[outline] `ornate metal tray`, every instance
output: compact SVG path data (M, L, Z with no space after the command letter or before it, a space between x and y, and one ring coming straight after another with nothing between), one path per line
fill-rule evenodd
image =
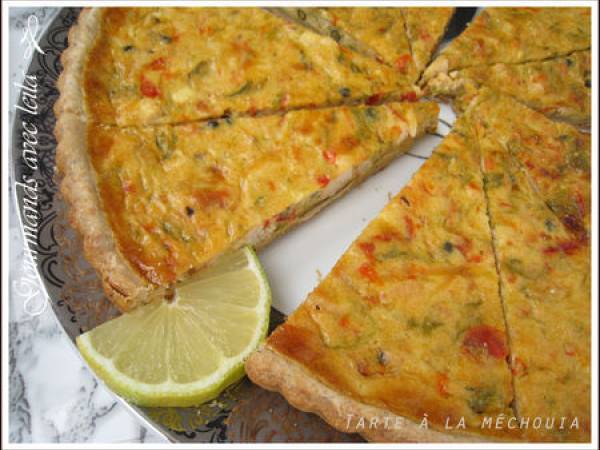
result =
M36 252L38 271L52 308L63 329L73 342L78 335L117 315L117 311L105 297L95 272L83 257L79 237L69 226L65 204L60 196L54 168L55 147L53 106L59 95L55 83L62 69L59 58L67 43L68 30L77 19L80 10L76 8L63 8L40 38L39 45L44 53L34 52L27 74L36 76L38 109L35 115L20 109L16 111L13 132L12 163L13 179L18 182L28 178L37 180L38 232L29 242L30 248ZM135 406L120 398L123 405L139 418L144 425L155 430L174 442L351 442L362 441L357 435L339 433L316 416L293 409L279 394L266 391L244 379L227 390L217 399L197 408L144 408ZM37 167L30 167L23 158L23 121L37 128ZM471 16L457 13L458 20L453 20L448 34L457 34ZM24 189L15 189L18 211L23 214ZM283 315L273 308L271 315L271 327L283 321Z

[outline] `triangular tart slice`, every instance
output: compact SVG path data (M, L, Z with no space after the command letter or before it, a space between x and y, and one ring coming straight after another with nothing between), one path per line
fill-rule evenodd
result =
M218 120L177 125L117 128L112 126L87 124L74 115L62 114L57 125L59 170L65 177L62 181L62 192L73 208L73 223L83 232L87 257L99 272L109 296L124 311L152 298L150 293L185 278L189 272L199 269L223 252L247 244L259 247L284 232L291 226L307 219L334 198L340 195L408 149L417 137L436 129L439 106L433 102L408 102L369 106L348 106L296 111L261 117L229 117Z
M479 92L479 88L486 87L512 97L551 119L563 121L582 128L589 128L591 117L591 59L590 51L578 51L569 55L546 60L515 64L500 63L488 66L477 66L438 75L429 81L426 88L427 93L451 99L455 110L460 112L464 111L470 102Z
M466 125L460 118L458 123L411 180L367 227L339 260L330 273L287 320L247 362L246 370L252 380L265 388L281 392L293 406L319 414L332 425L345 432L359 432L370 440L391 441L438 441L496 439L511 439L518 431L489 429L485 421L496 416L512 417L511 403L513 399L511 376L507 362L509 352L480 167L480 156ZM462 419L462 427L448 431Z
M63 97L57 109L83 115L88 121L123 126L136 126L154 124L172 124L232 115L250 115L318 106L329 106L361 100L376 103L389 95L414 93L410 84L393 69L340 45L334 40L287 21L259 8L161 8L97 8L84 10L70 36L71 47L63 58L65 73L59 82Z
M323 35L328 36L346 46L363 54L367 55L396 69L399 76L413 83L417 81L418 73L412 57L410 41L408 37L402 8L365 8L339 7L337 8L271 8L274 13L283 15L296 22L313 29Z
M541 197L576 239L586 242L590 237L591 197L591 136L567 124L553 121L518 102L509 96L500 94L484 89L481 96L482 100L479 107L481 124L494 132L524 169ZM518 116L518 120L511 119Z
M590 441L590 416L591 389L590 364L591 335L590 320L590 244L575 238L537 192L521 164L515 160L507 146L508 142L497 135L493 129L485 125L479 127L479 138L491 224L501 281L501 289L511 349L511 367L514 378L515 400L514 405L518 423L526 423L525 438L534 441ZM477 127L477 115L472 120ZM540 151L546 149L541 141Z
M447 27L454 12L454 8L440 7L408 7L401 8L404 16L406 29L410 44L413 60L418 73L422 73L431 59L445 33Z
M453 8L383 8L348 7L330 8L298 8L271 8L277 14L281 14L299 23L314 29L322 34L333 38L344 45L357 51L371 56L397 69L400 74L415 83L430 59L444 33L454 10Z
M464 32L447 46L425 71L423 79L428 80L441 73L447 74L452 71L466 68L499 63L521 63L567 55L575 51L589 49L591 45L591 7L499 7L497 8L485 8L470 24Z

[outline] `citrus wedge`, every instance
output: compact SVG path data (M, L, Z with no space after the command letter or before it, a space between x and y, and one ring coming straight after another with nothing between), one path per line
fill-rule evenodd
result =
M155 301L103 324L77 337L77 346L88 363L99 377L118 394L134 403L144 406L190 406L200 404L216 397L221 391L244 375L243 363L246 358L259 344L267 333L271 299L269 285L258 258L252 249L247 247L226 255L176 288L173 301Z

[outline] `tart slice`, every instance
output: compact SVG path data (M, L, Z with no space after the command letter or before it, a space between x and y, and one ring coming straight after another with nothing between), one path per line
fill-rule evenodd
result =
M393 94L401 95L412 90L410 84L393 69L340 45L332 39L291 23L263 10L255 8L162 8L105 8L85 10L71 33L72 46L63 60L66 74L61 83L64 96L58 108L87 116L89 121L122 126L136 126L152 124L172 124L231 115L249 115L303 107L331 105L372 98L371 103Z
M536 8L524 7L504 8L487 8L478 16L473 21L463 33L444 49L426 70L423 79L428 80L440 73L447 73L465 68L500 63L520 63L566 55L574 51L589 49L591 44L591 8L556 7Z
M252 380L265 388L279 391L296 407L319 414L332 425L344 432L359 432L372 441L441 441L493 439L509 439L519 434L514 431L490 429L485 425L485 417L512 417L511 404L513 397L510 372L506 359L509 353L482 180L479 154L466 123L461 120L409 183L367 227L308 298L246 363L246 371ZM451 432L448 427L462 419L464 426Z
M413 7L401 8L404 16L406 30L409 40L414 63L419 74L423 72L426 67L444 35L447 27L454 12L454 8L432 7L433 8Z
M247 244L260 247L293 225L308 218L331 200L408 149L415 138L436 129L439 107L433 102L417 103L390 103L378 106L340 107L297 111L262 117L234 117L174 126L169 125L123 128L85 123L72 114L60 115L56 132L59 140L58 167L63 175L62 192L71 204L73 221L85 238L85 252L102 277L107 294L123 310L130 309L206 264L224 251Z
M590 51L578 51L569 55L541 61L517 64L507 64L501 63L488 66L477 66L451 72L447 74L440 74L428 82L427 91L434 95L453 99L454 110L463 111L477 94L479 89L484 86L511 96L533 109L537 110L552 119L563 121L581 127L589 128L591 116L591 74Z
M360 7L352 8L344 7L342 8L273 8L274 12L282 14L323 34L333 38L342 44L357 51L371 56L395 68L408 80L416 82L431 57L444 33L454 10L453 8L374 8Z
M524 434L527 440L569 441L590 441L590 351L591 347L590 308L590 253L589 242L575 239L534 188L520 163L516 162L507 147L510 142L495 134L492 127L481 126L479 137L490 217L501 280L501 289L511 347L511 362L515 392L515 412L520 420L543 421L543 425L536 428L532 421ZM546 149L542 141L540 149Z
M344 45L357 51L370 56L395 68L404 77L412 82L416 82L418 77L415 64L412 58L410 43L407 34L402 8L373 8L359 7L355 8L342 7L338 8L273 8L276 13L280 13L297 22L305 25L324 35L329 36Z
M541 197L576 239L588 241L590 233L591 197L590 187L591 181L591 148L590 135L579 131L570 125L551 121L543 115L526 107L510 97L484 90L481 97L486 99L479 108L482 125L493 131L506 146L514 157L525 169ZM518 120L509 120L510 117L518 117Z

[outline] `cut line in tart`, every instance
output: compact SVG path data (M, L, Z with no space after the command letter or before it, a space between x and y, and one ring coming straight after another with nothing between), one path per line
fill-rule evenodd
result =
M575 51L590 49L591 37L591 8L561 7L541 8L531 7L499 8L486 8L472 21L464 32L443 49L427 68L422 79L427 81L439 74L447 74L455 70L499 63L522 63L567 55Z
M251 379L263 387L281 392L294 406L319 414L341 431L359 432L372 441L441 441L518 438L518 433L492 430L479 431L486 416L512 415L511 404L513 397L510 372L507 362L509 351L485 201L479 153L464 115L412 179L367 227L308 298L246 363L246 370ZM447 420L455 421L462 417L468 428L454 433L443 431ZM386 416L395 424L398 416L405 419L401 427L385 426L381 423ZM357 428L355 423L362 417L365 422L379 421L381 426ZM429 424L428 429L418 429L425 413Z
M590 257L590 136L554 118L582 126L589 122L590 8L488 8L425 69L452 14L453 8L342 8L322 9L286 8L275 13L255 8L85 8L71 32L58 85L61 95L56 105L57 165L73 225L83 234L86 257L99 273L108 297L124 312L164 295L225 252L249 244L260 248L405 152L417 137L436 129L439 106L422 100L417 79L436 97L452 97L461 117L433 155L342 256L330 274L246 364L252 380L267 388L280 391L295 407L318 413L335 427L379 441L589 441ZM578 429L538 430L494 426L500 418L512 424L532 415L579 416ZM359 417L403 422L403 426L358 428ZM291 13L304 27L279 16ZM419 426L426 414L428 427Z
M333 39L325 37L257 8L161 8L101 8L84 11L77 27L72 30L72 41L83 40L87 45L80 45L83 54L72 58L86 58L73 89L82 89L83 102L64 102L75 112L84 112L90 121L121 126L136 126L150 124L171 124L231 115L255 115L261 113L369 100L373 103L414 90L411 80L401 76L393 69L340 45Z
M454 12L454 8L393 8L338 7L334 8L270 8L275 12L330 37L348 47L385 63L411 82L416 82L436 49Z
M545 60L515 64L500 63L487 66L477 66L451 72L447 74L440 74L429 81L426 86L426 93L439 97L451 99L454 109L458 112L463 112L482 86L513 97L533 109L542 113L552 119L563 121L582 128L589 128L591 117L591 69L590 50L573 52L569 55Z
M538 430L530 429L525 430L525 439L584 441L590 438L590 417L590 253L589 240L576 237L547 204L525 169L512 153L509 140L484 121L474 117L473 126L478 128L478 132L489 212L501 282L501 289L511 347L511 367L515 392L515 412L519 417L544 418L544 427ZM490 95L486 100L492 112L503 101ZM546 429L546 422L554 422L552 429ZM558 423L562 420L567 424L562 430ZM573 420L577 420L578 429L572 428Z
M85 125L73 116L63 116L59 121L59 135L69 135L59 143L58 165L65 178L62 183L64 195L78 213L73 219L89 242L88 258L101 273L107 292L121 309L131 309L155 288L166 287L205 265L222 252L248 244L259 248L292 226L308 218L329 202L409 148L414 139L437 127L438 106L433 101L295 111L264 117L231 118L180 125L117 128L103 125ZM98 205L90 215L81 215L82 203ZM104 251L94 247L102 240L112 241L111 248ZM77 127L79 134L68 133ZM110 266L118 260L119 268Z
M104 8L84 10L68 38L72 44L63 55L64 71L58 83L62 96L57 104L58 170L64 176L61 189L71 208L72 223L83 233L87 256L101 276L107 294L123 311L154 298L171 285L204 266L223 251L247 244L259 247L311 215L407 149L416 137L435 130L439 108L432 102L417 102L419 90L391 68L338 44L333 40L257 8Z
M525 170L540 196L572 235L576 239L582 242L589 242L591 226L591 136L567 124L553 121L507 96L497 94L484 88L481 97L491 100L480 103L481 117L478 122L493 131ZM512 117L519 120L506 120Z
M413 178L366 228L307 299L245 364L249 377L263 387L281 392L295 407L318 414L341 431L358 432L370 440L383 441L590 441L590 272L588 224L589 203L580 202L581 220L565 213L571 205L558 202L558 192L571 201L589 194L589 140L572 126L553 122L509 98L484 89ZM565 180L564 186L550 181L557 170ZM465 420L465 427L447 427L460 419ZM428 427L420 426L426 413Z
M443 36L454 13L455 8L434 7L407 7L402 9L404 17L407 35L410 42L412 57L418 73L421 75L429 63L437 48Z

